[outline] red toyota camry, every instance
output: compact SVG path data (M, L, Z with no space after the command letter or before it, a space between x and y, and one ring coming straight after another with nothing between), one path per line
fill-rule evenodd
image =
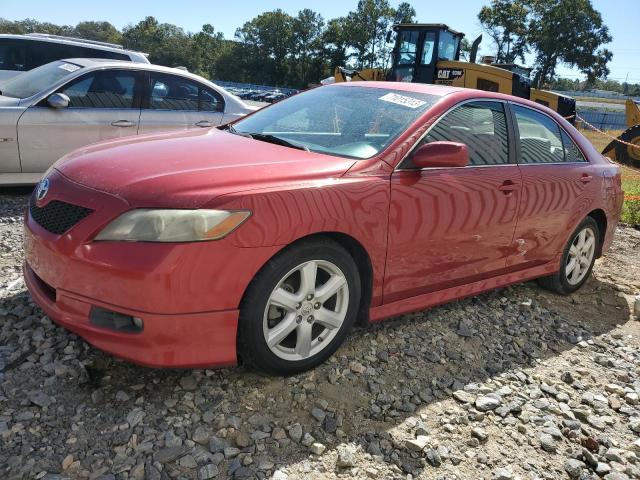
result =
M51 318L99 348L143 365L174 367L229 366L241 361L272 373L290 373L312 368L335 352L356 320L372 322L536 277L542 285L565 295L576 290L588 279L595 259L610 246L622 204L619 169L596 151L567 121L543 106L513 97L474 90L403 83L353 83L318 88L265 108L229 126L217 129L162 134L108 142L80 149L59 161L34 191L25 219L26 281L33 298Z

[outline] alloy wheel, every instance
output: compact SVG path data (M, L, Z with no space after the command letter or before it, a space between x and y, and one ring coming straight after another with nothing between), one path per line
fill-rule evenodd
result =
M288 272L280 281L272 292L267 302L263 318L263 333L267 346L277 356L288 361L298 361L312 357L324 349L337 334L345 320L349 305L349 290L346 276L334 263L324 260L313 260L301 264Z
M595 253L596 239L595 232L589 227L584 227L575 237L570 247L565 268L565 274L567 281L570 285L576 285L582 281L587 274L592 263Z

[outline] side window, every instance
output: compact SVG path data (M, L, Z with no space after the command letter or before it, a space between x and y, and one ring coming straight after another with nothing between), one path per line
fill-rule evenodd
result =
M416 59L417 46L418 42L419 32L415 31L401 31L400 44L399 49L398 64L414 64Z
M561 129L561 133L565 154L565 162L586 162L586 159L580 150L574 142L565 131Z
M0 70L21 71L25 71L30 69L27 52L26 45L27 42L4 39L0 39Z
M60 92L66 94L70 99L69 107L74 108L128 109L134 107L135 73L126 71L110 70L104 70L87 74L68 86L62 88Z
M502 102L471 102L458 107L447 114L432 128L421 143L427 143L437 141L449 141L467 144L469 151L470 165L500 165L509 163L508 137L505 112Z
M421 65L428 65L432 63L434 51L435 41L435 32L428 31L430 32L426 32L423 44L423 47L421 59Z
M487 91L494 92L498 92L499 90L499 84L495 82L485 79L479 79L481 78L477 79L477 89Z
M547 163L555 163L564 162L564 149L559 127L552 119L545 115L530 109L514 105L514 109L519 133L519 138L521 150L520 162L524 164Z
M212 90L200 87L200 102L199 109L203 111L214 112L220 112L224 110L224 102L221 95L219 93Z

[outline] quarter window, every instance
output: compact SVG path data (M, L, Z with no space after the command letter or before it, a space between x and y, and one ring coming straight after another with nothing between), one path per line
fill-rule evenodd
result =
M564 130L561 130L561 134L565 152L565 162L587 162L584 156L580 150L569 136Z
M514 110L519 131L520 151L520 162L525 164L546 163L557 163L565 161L564 148L559 126L549 117L543 114L530 109L514 105Z
M69 86L63 87L60 91L68 96L70 100L69 107L76 108L126 109L134 108L135 73L126 71L110 70L105 70L87 74Z
M211 112L222 111L224 106L222 99L218 93L204 87L193 81L177 76L165 74L151 74L151 84L150 109L185 111L209 111Z
M428 143L436 141L449 141L461 143L468 145L470 166L509 164L508 132L503 104L499 102L471 102L457 107L440 120L429 132L421 143Z

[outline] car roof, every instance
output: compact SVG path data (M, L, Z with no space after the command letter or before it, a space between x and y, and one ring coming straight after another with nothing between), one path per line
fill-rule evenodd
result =
M442 85L401 82L355 81L357 82L348 82L336 83L325 86L356 87L381 88L385 89L428 94L441 97L450 96L455 100L459 101L475 99L491 99L514 102L532 108L539 110L558 118L564 118L556 112L545 106L527 99L506 94L475 89Z
M0 39L10 39L26 41L37 41L60 44L79 46L92 49L124 53L133 53L143 55L147 55L142 52L125 48L121 45L84 39L80 38L62 36L49 34L37 33L32 33L30 34L0 34Z
M161 72L181 75L202 81L210 81L205 78L192 73L182 68L175 68L152 64L137 63L121 60L117 60L97 58L68 58L66 59L57 60L79 65L85 68L103 68L116 67L121 69L140 70Z

